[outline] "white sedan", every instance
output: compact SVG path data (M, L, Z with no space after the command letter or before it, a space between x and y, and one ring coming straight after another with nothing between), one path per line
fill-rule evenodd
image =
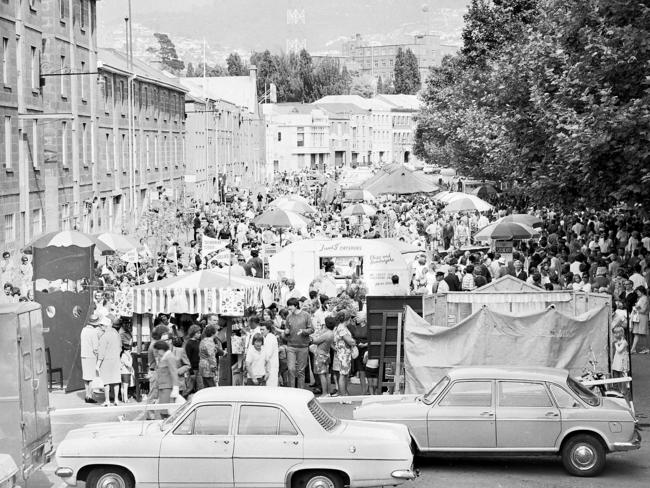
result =
M288 388L252 387L218 387L203 389L165 421L142 421L95 424L69 432L56 451L57 473L70 487L83 480L88 488L130 488L137 487L161 488L248 487L321 488L366 487L400 484L415 477L410 436L405 425L341 420L330 415L308 391Z

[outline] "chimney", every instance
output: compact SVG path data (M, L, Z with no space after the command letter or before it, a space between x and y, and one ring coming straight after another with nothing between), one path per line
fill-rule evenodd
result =
M252 86L252 95L253 105L251 108L253 109L256 116L259 116L259 113L257 99L257 69L256 65L251 65L249 71L249 79Z

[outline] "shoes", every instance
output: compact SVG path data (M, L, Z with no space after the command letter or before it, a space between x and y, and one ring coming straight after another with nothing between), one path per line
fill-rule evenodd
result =
M331 397L336 397L340 396L338 392L339 391L335 392L334 392L329 395Z
M114 406L117 406L117 402L114 402L110 405Z
M104 407L108 407L109 405L109 403L105 402L101 405Z
M650 350L648 349L644 349L640 351L639 354L649 354L650 352Z
M85 404L86 403L94 404L98 402L92 398L86 398L85 400Z

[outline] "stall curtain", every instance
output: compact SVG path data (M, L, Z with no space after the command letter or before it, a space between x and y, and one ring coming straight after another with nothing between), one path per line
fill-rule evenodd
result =
M526 315L518 315L499 313L484 307L453 327L432 326L410 308L406 307L404 326L406 393L424 393L452 367L461 366L542 366L568 369L572 375L581 375L591 359L596 361L598 370L607 371L609 366L608 355L608 339L610 308L606 303L597 309L593 309L577 316L566 315L551 307L539 312Z

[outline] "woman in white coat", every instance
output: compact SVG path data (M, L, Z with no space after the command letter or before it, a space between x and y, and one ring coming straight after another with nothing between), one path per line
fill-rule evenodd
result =
M99 340L97 359L97 371L104 385L105 400L103 406L108 406L110 399L110 386L113 386L114 400L113 405L117 405L118 394L121 383L121 362L122 342L118 330L120 326L119 322L115 325L109 317L102 318L102 328L106 330Z
M274 333L274 324L270 321L265 321L260 324L262 336L264 337L264 350L267 358L268 378L266 382L266 386L270 386L277 387L279 384L279 367L278 340Z

